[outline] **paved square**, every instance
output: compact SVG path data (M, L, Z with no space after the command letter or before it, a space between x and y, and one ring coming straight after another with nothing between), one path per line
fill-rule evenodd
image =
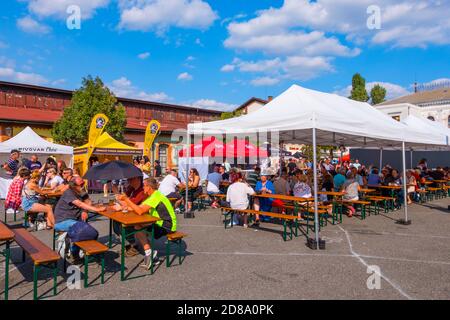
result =
M305 246L305 237L301 236L285 243L281 235L282 226L263 222L261 230L247 229L240 227L224 230L220 210L210 209L196 213L196 219L185 219L179 215L179 230L189 234L186 240L187 257L180 267L177 260L168 270L163 263L153 275L120 282L119 255L120 245L114 246L107 256L106 282L102 287L98 278L88 289L68 290L62 270L59 277L58 296L50 299L268 299L450 299L450 211L446 208L450 203L450 199L446 198L423 205L413 205L409 207L410 226L397 225L394 220L403 217L403 210L392 213L369 217L362 222L358 217L345 218L342 224L333 226L329 222L320 235L327 240L326 250L314 251ZM28 259L24 264L13 263L10 273L10 299L32 299L32 266ZM367 273L368 266L379 266L382 276L380 289L369 290L366 283L371 274ZM144 275L145 271L138 266L142 257L127 258L127 272L133 270L131 277ZM100 241L107 242L108 221L101 218L92 222L99 231ZM50 273L41 272L39 293L50 292L52 285ZM41 231L33 233L51 247L51 231ZM3 297L4 275L4 259L0 258L0 289ZM89 274L90 282L100 274L100 268L90 267ZM20 261L21 250L13 245L13 261ZM156 244L163 254L162 241Z

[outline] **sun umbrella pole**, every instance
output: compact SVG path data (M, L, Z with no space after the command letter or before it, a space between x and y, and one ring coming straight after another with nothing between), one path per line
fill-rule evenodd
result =
M318 192L317 171L317 156L316 135L316 129L317 128L313 127L312 137L313 143L313 164L314 186L314 211L315 227L315 231L316 249L320 248L319 247L319 229L318 208Z

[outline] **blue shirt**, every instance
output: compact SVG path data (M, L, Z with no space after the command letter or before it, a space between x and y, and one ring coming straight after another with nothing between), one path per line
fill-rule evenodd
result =
M339 173L340 174L336 174L333 179L334 185L335 192L340 191L341 187L344 183L346 179L345 176Z
M263 211L271 211L272 204L273 200L272 198L259 198L260 206L260 210ZM272 182L268 180L267 182L266 180L265 188L271 191L272 194L275 194L275 189ZM256 185L255 191L258 192L259 190L260 192L263 187L263 183L260 181L258 181Z
M378 174L369 174L368 179L368 185L376 185L380 184L381 180Z

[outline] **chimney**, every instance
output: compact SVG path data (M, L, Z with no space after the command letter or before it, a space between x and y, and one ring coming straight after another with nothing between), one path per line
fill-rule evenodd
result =
M418 91L418 85L416 81L414 84L414 92L417 93Z
M268 96L268 102L272 101L273 100L273 96Z

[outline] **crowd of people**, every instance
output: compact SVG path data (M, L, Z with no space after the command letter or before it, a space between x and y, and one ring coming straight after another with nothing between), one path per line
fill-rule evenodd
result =
M79 250L76 246L68 244L68 233L84 229L74 227L81 224L93 228L88 223L89 213L99 213L108 209L103 203L94 204L87 191L85 182L76 169L68 168L62 160L57 160L52 157L47 158L44 164L40 162L37 155L33 155L28 159L24 158L19 161L21 153L17 150L12 150L10 157L2 167L6 173L13 178L5 202L5 210L10 209L17 210L21 208L28 214L29 220L25 222L29 227L34 228L36 223L37 230L53 229L60 234L57 240L57 249L64 258L68 253L68 261L77 264L82 263ZM163 236L176 231L177 223L175 211L167 196L172 196L170 190L182 187L181 183L177 182L173 185L173 181L176 177L176 172L172 172L160 183L153 177L138 176L122 181L125 189L121 193L116 184L112 189L115 199L112 205L114 210L121 211L133 211L140 215L149 214L160 219L154 226L154 238L158 239ZM150 269L152 264L160 263L157 250L151 250L145 226L137 226L132 229L141 230L126 239L127 243L125 255L132 256L140 253L135 244L139 243L143 249L144 260L143 267ZM121 237L122 225L115 223L113 227L116 234ZM98 159L93 158L90 166L98 165ZM43 214L42 221L39 221L38 214ZM145 165L148 159L138 163ZM136 230L128 230L127 234Z

